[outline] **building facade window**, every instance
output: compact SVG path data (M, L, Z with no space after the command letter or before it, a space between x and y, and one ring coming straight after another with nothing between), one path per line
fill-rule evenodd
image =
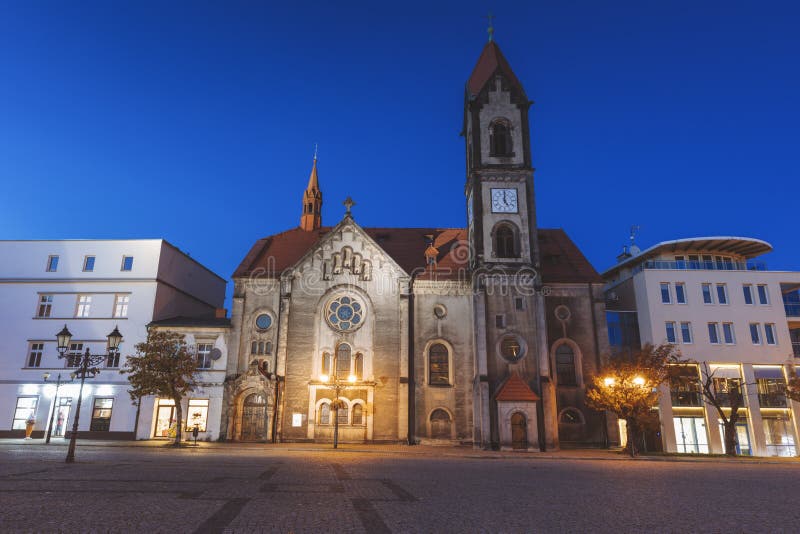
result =
M50 255L48 258L46 270L48 272L56 272L58 268L59 259L59 255Z
M666 335L666 341L673 344L677 342L675 322L669 321L665 323Z
M716 284L717 296L717 302L722 305L728 304L728 297L727 288L726 284Z
M37 317L42 318L46 318L51 316L53 300L53 295L40 295L39 300L37 311Z
M583 423L583 418L581 414L577 409L573 408L564 409L558 421L563 424L569 424L578 425Z
M519 256L516 245L516 238L515 231L507 224L501 224L496 228L494 238L495 252L495 256L499 258L518 258Z
M785 394L786 388L786 381L781 367L762 367L760 368L754 368L754 373L757 387L759 402L761 408L783 408L787 407L787 399Z
M762 418L763 425L764 429L767 452L772 456L792 457L796 456L796 450L794 436L788 418L777 416L767 416Z
M330 376L332 371L332 358L330 353L326 352L322 356L321 374L324 375Z
M90 425L90 431L101 431L105 432L110 430L110 421L112 413L113 402L114 398L96 398L95 397Z
M506 315L499 314L495 316L496 329L497 328L501 329L506 327L505 316Z
M758 323L751 323L749 326L752 344L757 345L761 345L761 338L760 327Z
M361 403L357 403L353 405L352 413L352 417L351 424L354 425L364 425L363 411L363 407Z
M83 269L81 269L85 272L91 272L94 270L95 260L95 256L88 255L84 257L83 265Z
M40 367L44 347L44 343L30 343L28 355L26 365L28 367Z
M133 256L123 256L121 267L121 271L132 271L134 259Z
M212 361L210 355L213 348L213 344L209 343L197 343L196 349L197 365L199 369L210 369L212 365Z
M499 119L491 123L490 128L490 156L497 157L509 157L513 155L513 145L510 124L504 119Z
M25 396L17 398L16 406L12 423L12 430L24 430L26 427L26 421L31 418L35 417L37 405L38 405L38 396Z
M575 355L573 350L567 343L563 343L556 348L555 354L556 362L557 384L563 386L577 386Z
M692 331L691 327L691 323L687 322L680 322L682 342L686 344L690 344L693 343Z
M661 283L660 286L661 302L664 304L671 304L671 298L670 283Z
M765 340L767 345L776 345L777 343L775 325L770 323L764 325Z
M357 380L363 380L363 372L364 358L362 353L357 353L354 359L354 374Z
M189 399L188 404L186 423L186 431L190 431L197 427L199 432L206 432L207 426L208 409L209 405L209 399Z
M767 285L761 284L757 286L757 292L759 300L759 305L769 305L770 301L769 298L768 289Z
M429 370L429 385L450 385L449 352L446 346L441 343L433 343L428 350Z
M678 407L700 407L703 405L702 388L697 366L693 365L674 365L669 368L669 381L672 401L672 405Z
M341 425L349 425L349 408L345 402L339 401L339 406L337 410L338 423Z
M351 348L347 343L342 343L337 347L336 364L336 370L335 370L337 378L342 379L348 379L351 368Z
M708 323L708 327L709 343L714 344L719 344L719 336L718 323L712 322L714 323Z
M709 283L704 283L701 285L703 300L704 304L713 304L713 298L712 285Z
M723 323L723 336L725 344L730 345L736 344L735 338L734 327L732 323Z
M705 421L702 417L674 417L674 427L675 431L677 452L682 453L709 454L708 440Z
M130 301L130 295L120 295L115 295L114 318L126 318L128 314L128 309Z
M436 439L451 439L451 431L452 423L450 415L448 412L442 409L436 409L430 414L431 438Z
M676 302L679 304L687 304L686 291L685 283L675 283L675 292Z
M754 304L753 297L753 293L752 289L753 289L751 284L743 284L743 293L745 304L750 305Z
M81 359L83 355L83 343L71 343L65 362L65 367L69 368L80 367Z
M331 424L331 408L329 403L325 402L320 405L319 414L319 425L327 425Z
M117 368L119 367L121 355L117 352L118 353L111 353L107 355L106 360L106 367L111 368Z
M90 316L90 312L92 300L92 297L89 295L78 295L77 300L76 312L75 317L78 318L86 318Z

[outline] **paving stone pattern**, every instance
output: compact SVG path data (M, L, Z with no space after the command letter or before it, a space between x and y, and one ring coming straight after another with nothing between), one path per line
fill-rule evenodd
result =
M297 450L282 448L203 448L175 450L163 447L79 447L77 464L63 464L64 447L0 444L0 532L371 532L729 532L796 531L800 522L800 511L792 503L800 478L800 463L617 461L526 456L452 455L435 451L411 454L393 451Z

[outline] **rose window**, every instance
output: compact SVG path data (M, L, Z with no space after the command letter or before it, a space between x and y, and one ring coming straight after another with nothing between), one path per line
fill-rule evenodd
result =
M330 326L335 329L341 331L350 331L359 328L363 322L363 307L358 301L348 296L342 296L330 302L327 307L326 312L326 318Z

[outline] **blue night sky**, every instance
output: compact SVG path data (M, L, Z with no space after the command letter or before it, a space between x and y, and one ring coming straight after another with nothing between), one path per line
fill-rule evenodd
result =
M352 194L356 221L365 226L465 226L464 145L460 136L464 85L486 40L486 11L495 11L496 39L534 103L531 115L539 226L565 228L599 271L612 265L633 223L641 226L639 243L643 248L663 240L702 235L745 235L769 240L777 250L764 258L771 269L800 269L797 240L800 151L800 11L790 2L744 2L551 0L532 2L362 2L47 2L3 1L0 15L0 239L163 237L227 278L257 238L297 226L315 143L319 143L319 173L324 196L324 224L336 224L343 214L342 200Z

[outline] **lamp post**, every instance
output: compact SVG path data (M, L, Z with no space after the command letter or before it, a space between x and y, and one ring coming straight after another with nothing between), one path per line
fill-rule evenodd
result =
M332 378L332 386L334 390L334 397L333 408L335 413L334 416L334 431L333 448L338 449L339 419L338 415L340 403L339 396L342 389L346 388L346 385L340 379L338 371L338 349L334 351L332 366L332 375L330 376L322 374L320 378L323 382L327 382ZM352 374L348 376L347 382L352 383L356 382L356 376Z
M59 407L58 404L58 394L61 383L62 385L61 376L61 372L57 376L55 395L53 399L53 407L51 411L51 415L47 429L46 438L45 443L50 444L51 438L54 416ZM50 372L46 372L43 376L45 383L50 379ZM74 372L69 374L70 380L64 382L71 382L76 376Z
M79 358L77 368L73 375L80 378L80 388L69 446L65 462L70 463L74 462L76 443L84 382L87 377L92 378L101 372L97 365L110 356L116 356L119 352L119 346L122 341L122 336L115 325L114 331L107 335L108 343L108 354L92 354L88 347L83 355L73 356ZM67 354L72 336L66 326L56 335L59 358L63 359L71 356Z

